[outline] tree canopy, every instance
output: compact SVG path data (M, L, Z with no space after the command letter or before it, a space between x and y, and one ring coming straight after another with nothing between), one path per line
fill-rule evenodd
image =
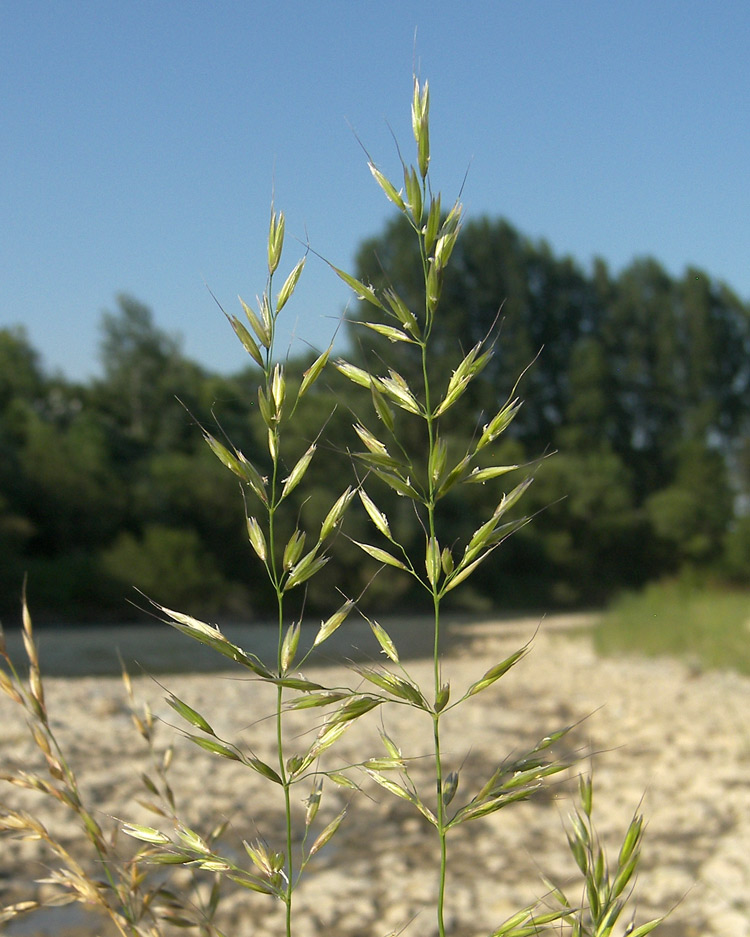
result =
M727 286L697 268L672 277L654 258L638 259L616 275L599 259L588 268L521 234L507 220L483 218L466 223L455 247L434 326L434 381L447 383L459 349L467 351L488 336L495 354L452 411L448 444L460 450L506 400L521 396L525 402L503 440L506 463L532 467L536 478L527 498L536 517L504 545L493 576L477 576L470 602L479 608L600 602L615 591L689 566L741 582L750 578L750 457L750 307ZM209 426L262 464L266 450L263 423L257 416L257 368L249 357L247 369L229 376L210 373L184 355L179 340L160 331L149 308L131 297L119 296L116 310L102 315L101 377L83 385L47 373L22 329L0 329L0 606L14 610L25 571L36 602L55 620L135 615L127 602L138 587L166 604L188 602L194 611L266 614L254 589L254 572L237 482L206 449L200 426ZM311 425L327 424L310 471L314 494L296 507L311 523L324 518L334 492L333 477L351 471L347 450L354 443L348 407L352 386L333 370L300 403ZM419 295L417 244L404 222L396 218L358 250L355 274L361 281L394 289L409 307ZM337 602L333 584L357 596L376 571L341 537L327 572L305 598L310 610ZM487 512L482 485L450 505L443 523L459 537ZM355 320L349 322L350 362L375 362L385 339ZM377 574L364 599L375 606L409 602L398 577L388 568ZM410 382L422 379L408 343L398 344L398 369ZM395 525L404 509L403 499L384 487L381 504ZM312 361L308 354L288 364L300 374ZM345 532L357 539L357 517ZM300 454L313 441L300 437Z

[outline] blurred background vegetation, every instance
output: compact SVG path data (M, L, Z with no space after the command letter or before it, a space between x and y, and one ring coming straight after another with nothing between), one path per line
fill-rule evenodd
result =
M517 393L526 401L491 461L523 466L508 477L509 488L531 469L537 478L521 505L535 520L513 536L455 597L469 611L599 606L617 594L670 576L743 587L750 579L750 306L698 268L673 278L653 259L639 259L615 276L598 260L587 272L569 257L556 257L545 242L531 242L506 221L485 218L467 223L452 257L435 330L434 376L447 381L461 354L487 335L497 334L494 358L449 415L446 435L455 454L497 412L524 371ZM133 586L160 602L200 616L223 615L238 619L267 616L261 569L247 541L242 500L236 478L219 463L202 440L199 424L230 441L261 467L266 459L265 432L257 413L257 371L253 366L230 376L211 373L184 356L178 340L160 331L149 308L126 295L101 320L101 377L82 385L46 372L21 327L0 330L0 607L6 624L15 624L24 573L37 620L60 623L143 618L128 601L143 602ZM299 426L327 424L317 455L295 497L301 523L316 526L353 475L347 449L359 445L351 429L352 385L331 368L302 401ZM354 274L377 285L390 285L417 309L419 259L409 230L398 218L360 247ZM336 587L356 598L377 569L341 535L328 565L304 598L309 612L323 612L341 603ZM468 537L499 500L496 486L464 488L447 506L441 543ZM387 567L375 577L362 602L382 611L410 608L406 579ZM352 321L346 360L377 370L382 338ZM377 502L396 527L408 506L384 485ZM416 364L408 346L392 345L387 358L410 381ZM370 541L367 518L351 510L343 534ZM315 355L289 360L288 371L300 375ZM302 429L290 466L311 442Z

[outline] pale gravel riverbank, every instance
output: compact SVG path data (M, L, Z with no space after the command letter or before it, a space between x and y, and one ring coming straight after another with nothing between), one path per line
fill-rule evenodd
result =
M505 757L560 726L581 720L565 749L594 753L595 799L600 830L608 837L621 835L641 798L648 823L638 893L639 922L676 906L662 932L669 936L750 935L750 680L731 674L700 674L672 661L598 659L587 633L553 616L542 625L530 655L499 683L446 721L447 771L463 765L458 799ZM417 916L405 933L428 937L434 930L431 912L421 910L435 890L434 847L423 825L406 804L375 790L371 800L331 788L324 796L320 814L330 818L350 799L348 818L298 894L298 937L381 937ZM538 871L563 881L574 873L562 828L573 784L554 785L548 796L458 828L450 846L454 862L449 903L452 934L467 937L490 933L506 916L542 892ZM81 780L102 815L113 814L144 824L154 820L132 800L141 793L139 774L146 766L145 754L130 724L121 683L114 677L49 678L48 704ZM237 835L250 839L278 823L278 807L269 795L277 792L248 771L178 741L172 780L188 822L198 825L214 816L229 816ZM270 751L267 725L258 721L272 702L264 688L226 673L167 676L163 683L210 719L220 734L252 746L260 756ZM516 623L478 623L454 632L444 670L456 693L534 634L536 618ZM266 898L242 892L227 899L227 934L266 937L280 933L280 911ZM29 863L36 845L4 841L0 865L2 890L17 897L28 896ZM395 706L385 724L406 754L422 755L429 749L429 721ZM379 716L371 714L333 749L327 766L379 752ZM32 758L33 747L11 702L1 699L2 760ZM177 721L152 677L135 677L135 693L165 719ZM33 808L50 827L74 836L67 819L61 828L44 801L10 789L1 799ZM346 668L334 663L317 671L324 682L352 682ZM413 676L429 686L431 664L418 656L407 663ZM47 934L96 934L97 929L66 929L58 918ZM30 920L22 929L8 928L7 934L35 934ZM175 733L164 726L159 735L166 745ZM299 727L310 725L310 714L299 713ZM423 652L412 627L414 652ZM364 634L354 642L370 647Z

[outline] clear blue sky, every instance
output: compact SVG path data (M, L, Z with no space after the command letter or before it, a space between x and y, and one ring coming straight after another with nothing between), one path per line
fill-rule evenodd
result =
M383 170L398 173L389 124L411 155L409 108L413 62L431 87L434 180L452 199L470 165L464 198L469 215L505 216L525 233L586 264L599 254L617 271L638 255L653 254L675 275L694 262L750 300L750 5L744 0L478 0L418 2L414 0L278 0L274 3L180 0L0 0L0 326L23 324L47 367L82 380L96 373L100 315L122 290L152 307L159 327L183 336L185 353L217 371L235 370L248 360L204 288L206 282L229 310L238 311L237 293L250 301L264 286L265 241L272 187L290 233L304 239L339 266L347 266L360 239L379 231L389 212L350 128L354 128ZM288 306L287 324L316 346L325 346L346 301L346 291L322 263L311 257L296 302ZM290 236L286 253L287 269L302 250Z

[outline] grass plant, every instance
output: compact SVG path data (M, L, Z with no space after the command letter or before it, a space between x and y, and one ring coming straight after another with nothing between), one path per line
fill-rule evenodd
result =
M745 591L693 584L680 580L649 585L642 592L625 594L614 601L594 631L595 648L603 654L628 653L650 656L667 656L682 660L701 669L727 669L750 675L750 646L748 639L750 616L750 598Z
M300 453L294 428L299 402L329 366L330 348L322 353L294 386L275 350L276 321L292 297L306 262L300 259L276 289L285 236L284 215L272 208L267 247L268 275L264 291L254 306L241 302L244 317L226 316L261 373L257 404L266 429L266 459L254 462L222 435L203 429L208 446L242 485L248 538L276 603L278 634L275 660L265 661L228 640L219 627L157 604L165 622L236 663L238 671L267 687L275 744L275 758L264 760L245 743L221 737L206 714L170 692L166 700L185 725L184 736L208 755L243 765L275 790L284 821L280 842L266 835L245 842L242 860L224 848L220 829L204 836L189 823L189 804L178 810L163 759L143 783L157 797L155 826L123 822L119 828L142 845L136 855L123 862L112 855L80 793L49 728L30 619L24 614L30 667L28 688L10 661L1 686L28 713L32 732L56 784L18 772L5 778L55 797L77 814L108 881L99 886L48 838L50 848L75 875L58 879L63 895L73 900L98 901L124 935L157 934L178 916L172 891L162 884L140 896L152 868L172 871L181 867L218 877L201 916L184 914L184 925L219 934L214 921L224 879L283 904L286 937L295 934L295 892L319 853L344 823L346 810L327 814L325 793L332 784L356 793L365 786L406 801L432 830L438 849L434 913L435 934L448 937L450 834L458 827L530 798L569 765L553 753L570 726L555 727L526 752L496 759L497 768L478 784L462 782L460 765L443 750L443 721L454 718L525 658L528 645L479 672L469 686L453 688L441 645L441 614L446 596L466 581L528 518L514 512L532 480L529 476L499 492L495 509L464 543L455 542L441 505L463 486L496 484L520 466L494 463L490 453L521 407L514 395L476 431L470 446L456 451L443 427L444 418L492 357L494 337L458 352L452 374L433 373L431 348L444 275L461 228L462 207L457 200L446 213L430 183L429 86L415 79L411 106L416 158L413 165L402 162L403 186L399 188L370 161L369 168L386 197L407 220L419 245L424 296L420 308L410 308L392 288L380 292L331 264L370 312L361 327L411 350L417 379L410 382L386 359L371 371L338 359L334 367L365 394L366 408L354 412L352 474L319 526L309 530L285 514L290 493L300 486L318 453L321 429L302 428L312 439ZM411 578L423 592L432 612L432 679L424 686L410 673L389 633L375 620L367 618L383 665L352 665L352 686L326 685L306 675L306 661L358 608L358 597L342 596L335 612L322 623L309 647L301 646L301 613L290 611L290 601L325 566L348 511L360 507L372 528L372 538L356 542L364 555ZM625 908L640 850L642 819L633 818L611 874L593 827L591 781L580 781L580 810L571 818L570 848L584 880L582 900L569 900L562 888L550 884L545 902L522 909L494 930L491 937L522 937L568 926L574 935L608 937ZM429 777L387 732L387 710L407 706L423 724L431 749ZM336 742L376 709L381 712L382 751L366 750L357 763L335 763ZM401 539L378 501L387 487L409 502L418 537ZM2 822L7 831L40 836L32 818L9 811ZM310 715L310 733L287 730L289 712ZM153 722L140 718L137 726L147 745L152 745ZM658 921L631 928L631 937L643 937ZM293 806L303 795L306 808L300 820Z
M0 670L0 687L22 710L39 756L35 765L13 763L9 757L0 776L3 782L56 801L58 816L73 816L82 840L73 848L29 811L8 806L5 798L0 804L0 834L44 843L47 863L58 864L41 883L56 886L55 895L41 902L34 897L0 907L0 924L40 908L79 903L100 918L107 918L122 937L161 933L165 925L191 926L203 937L218 937L220 932L211 923L218 906L222 882L216 877L207 899L195 874L190 875L190 884L173 887L167 876L156 876L144 857L121 848L121 824L112 817L107 831L96 818L101 812L85 795L57 737L48 709L31 620L24 596L23 609L23 634L28 666L25 673L19 671L7 653L4 638L0 630L0 654L6 666ZM135 728L150 752L151 771L141 776L152 810L177 823L178 801L168 779L173 747L159 751L156 744L156 725L149 708L136 705L128 675L123 672L125 687ZM205 836L208 843L220 837L224 828L218 825Z

